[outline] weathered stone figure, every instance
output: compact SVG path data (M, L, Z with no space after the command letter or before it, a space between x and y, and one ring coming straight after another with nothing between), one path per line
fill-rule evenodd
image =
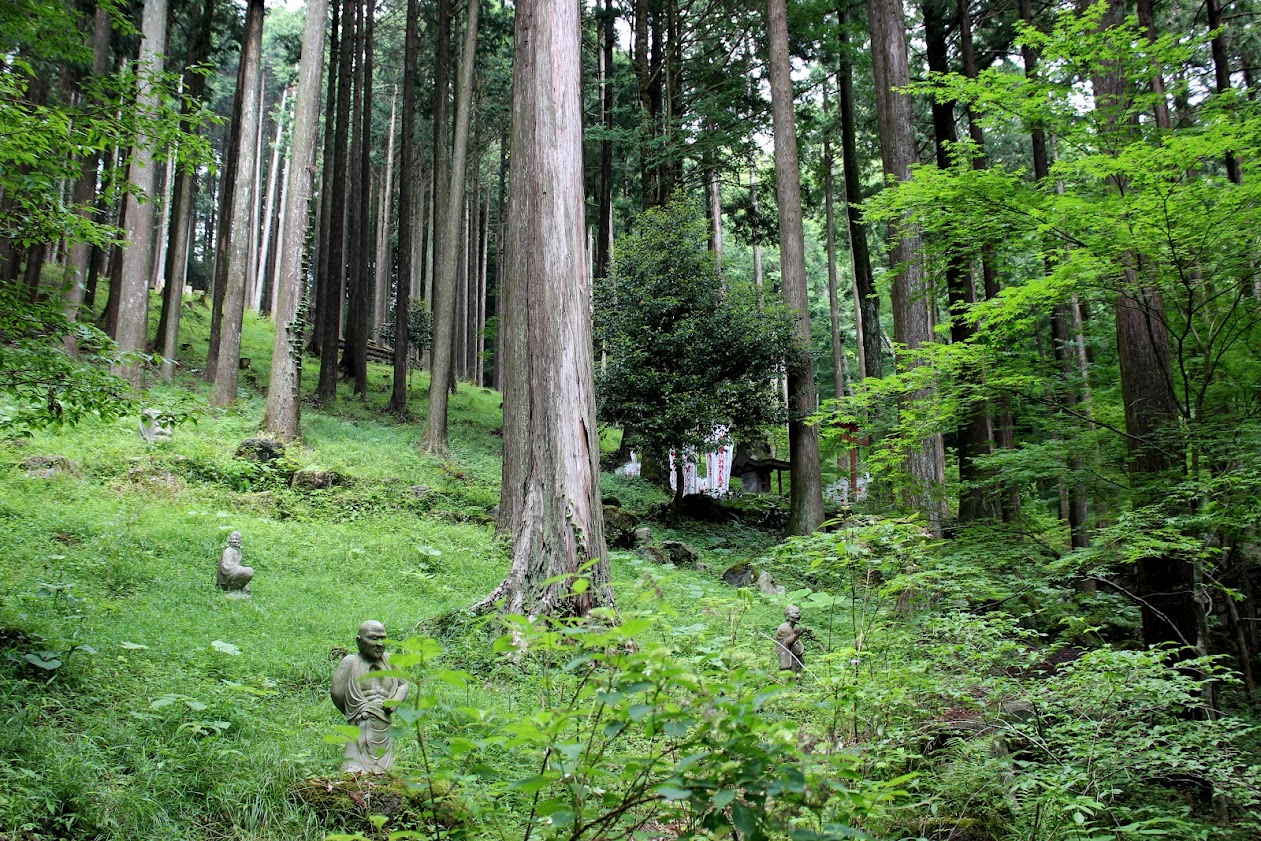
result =
M370 773L384 773L392 767L394 760L389 732L392 708L385 705L389 701L401 702L405 699L409 688L407 682L393 677L364 677L371 672L388 670L390 666L384 648L386 629L382 623L370 620L361 624L356 640L358 652L344 657L334 672L331 687L331 697L336 707L345 717L348 723L359 728L359 738L347 741L342 768L345 772Z
M776 649L780 668L799 674L803 668L804 647L801 637L810 635L809 629L799 626L802 611L795 605L789 605L785 610L785 620L776 630Z
M170 426L163 423L162 413L157 409L153 408L146 408L141 413L139 424L139 433L145 441L168 440L172 437L172 430Z
M254 568L241 564L242 556L240 549L242 539L239 531L234 531L229 535L228 545L223 552L217 568L217 582L219 587L230 592L249 593L249 584L254 576Z

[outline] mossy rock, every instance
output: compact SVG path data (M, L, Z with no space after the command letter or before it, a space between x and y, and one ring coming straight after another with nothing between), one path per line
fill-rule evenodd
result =
M355 831L374 832L373 817L385 817L385 822L381 828L387 831L431 829L435 823L448 831L471 821L471 814L455 794L453 786L449 782L420 780L409 781L393 773L378 775L344 773L329 777L312 778L299 782L295 788L295 796L310 808L328 825Z
M635 533L638 523L637 517L624 509L606 503L603 508L606 541L610 548L625 549L632 549L636 544Z

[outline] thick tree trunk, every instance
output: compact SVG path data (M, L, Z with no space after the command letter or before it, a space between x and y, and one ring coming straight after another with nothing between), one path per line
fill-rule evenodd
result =
M129 244L125 252L119 283L117 329L116 338L120 351L142 353L145 349L148 326L148 274L151 264L153 243L152 200L139 201L137 194L129 192L126 197L124 237ZM136 108L153 112L158 108L158 96L152 85L143 80L146 74L162 73L167 34L166 26L167 12L165 0L145 0L142 22L142 37L137 65L142 77ZM150 139L141 132L136 139L127 178L145 197L153 197L156 179L156 168L153 163ZM130 362L115 367L114 372L126 378L136 387L142 384L144 368L142 363Z
M415 168L420 155L415 138L416 90L416 68L418 55L418 0L407 0L403 60L403 99L400 129L401 139L398 209L398 266L394 323L395 336L391 398L387 411L402 417L407 411L407 378L409 354L408 323L416 256L413 240L417 234L416 211L422 192L417 189Z
M300 436L300 408L302 348L305 313L306 263L311 193L314 176L315 148L319 130L319 111L328 0L307 0L295 104L291 154L284 201L276 303L273 309L274 335L271 373L263 422L264 428L282 441L291 441Z
M246 17L247 24L242 41L242 61L244 73L241 118L242 144L237 163L229 242L228 265L225 280L218 360L210 401L211 406L228 406L236 400L247 268L251 258L248 220L254 191L254 157L258 147L249 141L256 133L261 114L260 90L262 29L264 13L262 0L249 0Z
M906 39L906 28L901 0L867 0L871 29L873 62L883 164L886 175L901 181L909 180L917 156L914 134L914 118L910 96L902 91L910 82ZM921 264L922 244L919 230L911 221L904 219L890 226L890 238L895 244L890 255L891 266L898 270L892 284L892 301L895 338L909 351L901 367L905 368L917 365L913 352L921 345L933 339L931 300L933 290ZM934 530L938 530L945 513L944 499L940 491L944 478L944 449L940 433L914 445L908 457L907 469L914 484L909 504L925 515ZM932 397L928 389L902 396L902 405L910 405Z
M434 317L434 331L430 351L430 367L432 372L433 348L437 338L438 312L435 305L435 290L440 273L454 271L442 265L440 255L447 253L442 240L447 230L447 216L453 211L448 203L450 172L450 106L451 0L436 0L435 19L435 47L433 121L434 149L429 218L429 246L427 268L425 275L425 298ZM453 283L454 277L447 277L440 282ZM445 418L443 434L445 442Z
M460 242L459 227L462 220L459 212L465 182L469 127L471 118L473 73L480 4L479 0L470 0L457 86L455 122L448 194L442 217L444 228L438 240L441 251L435 259L435 276L433 310L434 324L432 366L425 444L426 450L432 453L445 452L447 441L448 390L452 383L453 343L456 312L456 249Z
M794 119L786 9L786 0L768 0L768 33L776 176L776 191L779 214L781 288L785 302L795 317L797 343L796 354L787 363L790 457L792 476L787 534L802 535L815 531L824 521L818 429L805 421L817 407L809 316L809 304L804 251L804 233L800 193L798 153Z
M498 608L508 613L586 615L595 607L613 606L600 500L587 263L585 244L582 138L580 6L567 0L518 0L516 11L510 215L507 267L513 338L504 343L524 353L512 357L507 375L518 383L505 397L505 412L516 417L522 435L504 435L504 503L512 504L512 561L507 579L476 607L481 611ZM574 586L579 575L590 581L588 587ZM522 404L508 408L509 398Z

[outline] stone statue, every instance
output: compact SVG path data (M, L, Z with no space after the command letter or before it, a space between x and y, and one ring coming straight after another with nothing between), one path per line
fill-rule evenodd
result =
M240 550L242 537L239 531L233 531L229 536L228 545L223 552L217 568L217 582L219 587L230 592L238 592L244 595L249 595L249 584L254 575L254 569L241 564L242 555Z
M383 774L393 766L394 759L390 734L392 708L385 704L390 701L400 702L405 699L409 688L407 682L393 677L364 677L371 672L388 670L390 666L384 648L386 629L382 623L370 620L361 624L356 640L358 652L344 657L333 674L331 692L332 701L350 724L359 727L359 737L347 741L342 768L344 772Z
M151 442L157 440L169 440L172 436L172 428L163 422L162 412L154 408L146 408L141 413L139 423L139 433L144 440Z
M812 632L807 628L800 626L801 610L797 605L789 605L785 610L785 620L776 630L776 649L780 668L799 674L803 668L804 646L801 637L813 637Z

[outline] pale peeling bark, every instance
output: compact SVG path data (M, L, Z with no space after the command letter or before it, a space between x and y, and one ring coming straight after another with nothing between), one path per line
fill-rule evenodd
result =
M592 608L613 605L600 502L589 297L590 279L585 251L579 5L562 0L524 0L517 5L507 273L511 332L504 345L516 347L511 359L514 388L505 394L505 416L514 418L512 435L505 426L504 504L516 509L506 519L512 526L512 559L508 578L474 609L501 609L509 613L586 615ZM543 586L549 577L583 574L591 587L572 596L573 578Z
M263 426L280 440L291 441L300 435L300 383L304 318L300 311L305 289L304 254L308 237L309 207L313 181L316 138L319 130L319 111L328 0L307 0L301 59L296 95L292 146L283 211L276 304L272 317L276 326L273 349L273 362Z
M120 352L144 352L147 335L148 289L154 236L152 199L157 179L149 137L139 134L135 142L127 178L135 189L126 195L124 213L124 239L130 244L124 251L120 280L116 339ZM146 0L142 18L142 40L137 64L140 73L156 75L162 73L167 32L165 0ZM154 110L158 108L157 93L152 86L142 81L136 108ZM126 378L135 386L142 385L143 365L132 363L115 367L114 373Z

